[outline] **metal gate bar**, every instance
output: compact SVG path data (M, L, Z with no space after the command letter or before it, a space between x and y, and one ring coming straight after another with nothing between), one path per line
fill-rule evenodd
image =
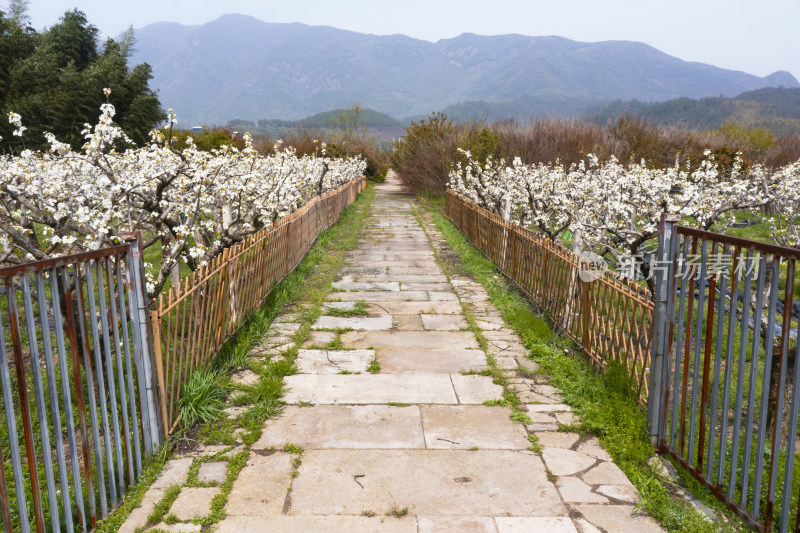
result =
M798 532L797 509L792 513L791 499L800 484L793 479L798 421L800 366L800 318L793 305L798 287L795 270L800 251L676 225L676 220L667 216L662 220L657 269L648 424L656 448L670 455L754 529L788 531L791 521Z
M163 429L158 422L151 344L149 340L140 240L133 237L128 243L110 248L48 260L0 268L0 289L6 298L0 298L0 383L4 424L0 426L5 438L0 440L0 521L3 531L89 531L118 504L129 486L139 479L145 461L162 439ZM5 460L10 460L11 470L6 469Z

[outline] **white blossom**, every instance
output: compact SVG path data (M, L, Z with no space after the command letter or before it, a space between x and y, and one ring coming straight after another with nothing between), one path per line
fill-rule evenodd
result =
M154 130L146 146L121 150L119 142L129 147L134 144L113 121L115 110L112 104L103 104L97 124L84 126L85 145L77 152L50 134L45 135L51 149L44 152L24 150L18 156L0 155L0 247L0 263L19 262L25 259L42 259L121 243L121 233L137 230L143 232L145 248L161 242L163 262L148 280L151 294L157 293L179 260L195 269L208 262L225 248L242 241L255 232L270 227L281 217L296 210L314 196L334 189L363 175L367 163L360 158L338 159L297 155L292 148L278 149L269 156L260 156L253 147L250 135L244 135L245 148L241 150L200 151L191 142L180 153L165 145L164 135ZM8 120L19 129L23 127L19 115L11 113ZM230 211L230 225L223 228L223 208Z

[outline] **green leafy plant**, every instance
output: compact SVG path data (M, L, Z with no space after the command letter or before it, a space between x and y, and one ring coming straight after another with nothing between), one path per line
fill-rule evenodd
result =
M182 423L186 427L190 427L199 422L206 423L219 417L225 401L225 389L220 384L219 376L211 370L197 368L182 387L181 396L179 400L179 411Z

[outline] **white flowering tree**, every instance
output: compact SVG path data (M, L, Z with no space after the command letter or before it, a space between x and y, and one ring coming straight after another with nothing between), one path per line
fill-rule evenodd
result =
M774 240L784 246L800 248L800 161L785 166L772 173L760 171L760 178L763 185L765 195L769 198L771 207L776 216L770 218L769 222Z
M644 162L623 167L614 157L603 163L591 155L579 164L567 168L563 165L524 165L516 158L510 167L503 161L481 164L471 159L466 152L467 163L456 167L450 175L450 188L481 205L526 227L535 227L555 241L567 231L571 232L576 252L589 250L607 258L617 265L632 265L630 258L640 257L653 242L657 234L659 221L663 213L675 213L692 219L705 230L716 224L733 222L732 210L754 209L774 200L778 190L790 183L790 177L799 175L795 166L773 174L779 184L764 181L766 173L760 166L745 173L739 160L735 162L730 173L722 175L710 152L695 170L689 171L676 166L668 169L649 169ZM794 197L794 221L797 216L799 193L782 195L785 202Z
M360 158L338 159L311 156L298 157L293 149L276 150L268 157L261 156L253 148L249 135L245 135L245 149L239 150L231 146L214 152L199 151L192 145L181 151L173 150L162 134L154 130L147 146L123 149L134 144L113 121L115 107L104 103L98 124L84 128L85 145L78 153L49 134L50 151L44 152L24 151L16 156L0 155L0 263L15 263L99 248L121 242L121 233L140 229L145 237L144 247L161 242L162 262L148 284L151 296L159 293L169 275L181 259L193 270L252 233L271 226L281 217L297 209L314 196L335 188L362 175L366 164ZM14 134L24 138L25 129L19 116L13 113L7 118L16 128ZM176 122L170 110L170 125Z

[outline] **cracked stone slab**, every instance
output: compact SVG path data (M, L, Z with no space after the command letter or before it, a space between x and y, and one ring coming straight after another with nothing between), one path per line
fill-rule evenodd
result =
M427 291L430 300L435 301L458 301L457 297L454 292L436 291ZM413 291L408 291L404 293L407 294Z
M157 531L167 533L193 533L202 531L202 527L198 524L188 523L182 523L166 524L162 522L147 531Z
M311 450L304 453L300 474L293 483L291 515L324 514L360 514L365 508L384 515L392 506L409 508L410 513L419 515L540 516L567 513L555 488L547 479L541 459L534 454L503 450L470 451L463 450ZM525 483L520 483L520 471L525 473Z
M381 330L387 330L392 328L392 315L384 315L376 317L367 317L363 316L355 317L320 316L312 326L313 330L326 329L349 328L356 330L368 330L372 331Z
M405 301L430 301L431 299L426 291L366 291L362 292L331 292L325 297L330 300L347 301L355 301L362 300L366 302Z
M277 316L273 322L273 323L277 324L282 323L296 323L300 317L299 313L288 313Z
M451 374L450 376L460 404L481 404L486 401L496 400L502 398L503 388L499 385L493 383L491 377L478 375L469 375Z
M389 314L394 315L407 315L429 313L459 315L463 312L458 302L431 302L427 301L409 302L379 302L368 303L367 310L371 315Z
M497 533L494 519L490 517L466 516L417 516L418 533Z
M429 282L425 283L421 282L405 282L401 284L401 291L436 291L443 292L452 290L452 288L448 282Z
M538 371L539 367L538 363L531 360L526 357L517 357L516 360L518 367L523 371L532 374Z
M635 487L631 485L602 485L596 488L597 492L613 499L628 503L634 504L638 502L638 493Z
M214 482L221 483L225 481L227 473L228 462L224 461L214 461L216 462L202 463L197 475L197 480L202 483Z
M193 461L191 457L174 459L169 462L153 485L151 485L151 489L162 490L166 489L174 485L182 485L186 480Z
M119 529L117 533L134 533L138 528L143 528L147 525L149 516L154 511L155 505L164 497L164 490L152 488L146 492L142 498L140 505L133 510Z
M370 332L353 331L342 334L341 339L345 346L355 348L367 348L372 347L379 352L383 348L426 349L437 348L478 349L479 345L472 332L453 331L374 331Z
M302 344L302 348L307 348L310 346L324 346L338 337L337 333L329 331L315 331L311 330L313 331L309 331L309 336L307 340Z
M420 406L425 436L425 442L428 449L470 449L474 447L481 449L510 449L525 450L528 446L527 434L520 425L513 423L509 418L510 411L507 407L475 405L437 405L433 406Z
M291 335L297 332L300 327L300 323L286 322L280 323L275 323L270 327L270 331L284 336Z
M531 533L535 532L560 533L579 533L571 520L567 517L495 517L498 529L498 533Z
M608 503L608 499L601 495L592 492L592 487L575 477L564 476L557 479L556 486L565 502L572 503Z
M600 444L598 440L594 437L580 443L576 450L583 453L604 461L612 461L612 459L608 453Z
M337 374L342 371L357 372L365 372L369 364L375 356L374 350L330 350L300 349L298 353L296 364L301 374Z
M422 314L421 318L423 325L426 330L460 330L468 328L468 325L465 318L459 315L435 314Z
M384 274L377 275L370 274L359 277L359 281L376 282L383 282L394 281L399 282L401 286L410 283L447 283L447 277L442 274L436 275L437 274L415 275L411 274L407 275L402 275L388 276ZM341 281L354 281L356 280L345 276Z
M442 269L437 263L436 265L423 267L418 266L416 267L389 267L387 273L391 275L412 275L410 274L419 275L438 275L442 274Z
M350 516L233 516L221 521L216 533L262 533L266 532L297 533L323 532L328 533L417 533L417 524L413 516L398 518Z
M500 324L496 323L487 321L487 319L477 319L476 322L478 327L482 330L486 331L499 330L504 326L501 322ZM501 339L499 335L494 337L490 340L497 340L516 341L520 339L518 338L514 339L513 337L507 335L502 338Z
M597 462L595 458L578 452L557 448L545 448L542 453L542 457L549 470L556 476L569 476L589 468ZM587 483L594 484L590 481L586 480Z
M305 449L368 449L372 448L389 449L398 449L425 448L419 406L398 407L383 405L318 405L310 407L287 406L281 416L266 422L264 431L258 442L254 445L254 449L273 447L280 448L285 442L291 442Z
M511 358L516 357L527 357L529 350L520 343L496 340L492 340L488 342L488 350L492 355L500 357L507 357Z
M421 373L440 374L456 374L465 371L483 367L487 364L484 352L476 349L434 349L380 348L378 355L378 359L381 365L381 372L388 374L417 374Z
M536 435L541 445L546 447L569 449L577 443L580 437L580 435L576 433L560 432L556 431L546 431L542 432L536 432Z
M344 291L349 291L353 290L360 291L400 291L400 285L398 281L380 282L364 282L356 281L350 282L342 281L332 282L332 287Z
M654 533L664 531L652 518L640 511L636 511L634 507L629 505L600 505L582 504L575 507L591 523L607 531L612 531L616 533Z
M422 331L424 328L420 315L409 314L405 315L393 315L393 328L396 329L403 330Z
M281 453L276 453L266 456L251 453L245 466L234 483L225 509L228 516L245 515L280 515L284 505L287 488L291 483L292 459L289 454Z
M537 412L567 412L571 411L571 406L564 404L527 404L526 406L528 413Z
M252 385L257 383L261 380L259 374L248 369L244 369L236 372L232 375L230 379L231 383L238 385Z
M203 517L208 515L211 511L211 501L221 490L217 487L184 487L172 505L169 512L173 514L183 521L191 520L196 517Z
M367 374L349 375L327 374L323 375L313 374L300 374L285 377L285 382L288 390L283 401L294 404L304 401L316 404L369 404L394 402L403 403L419 403L454 404L458 403L449 374Z
M631 485L631 483L621 469L613 463L609 462L600 462L599 464L581 476L585 482L594 485L604 484L611 485Z
M354 310L355 308L356 302L323 302L323 309L329 309L350 310Z

